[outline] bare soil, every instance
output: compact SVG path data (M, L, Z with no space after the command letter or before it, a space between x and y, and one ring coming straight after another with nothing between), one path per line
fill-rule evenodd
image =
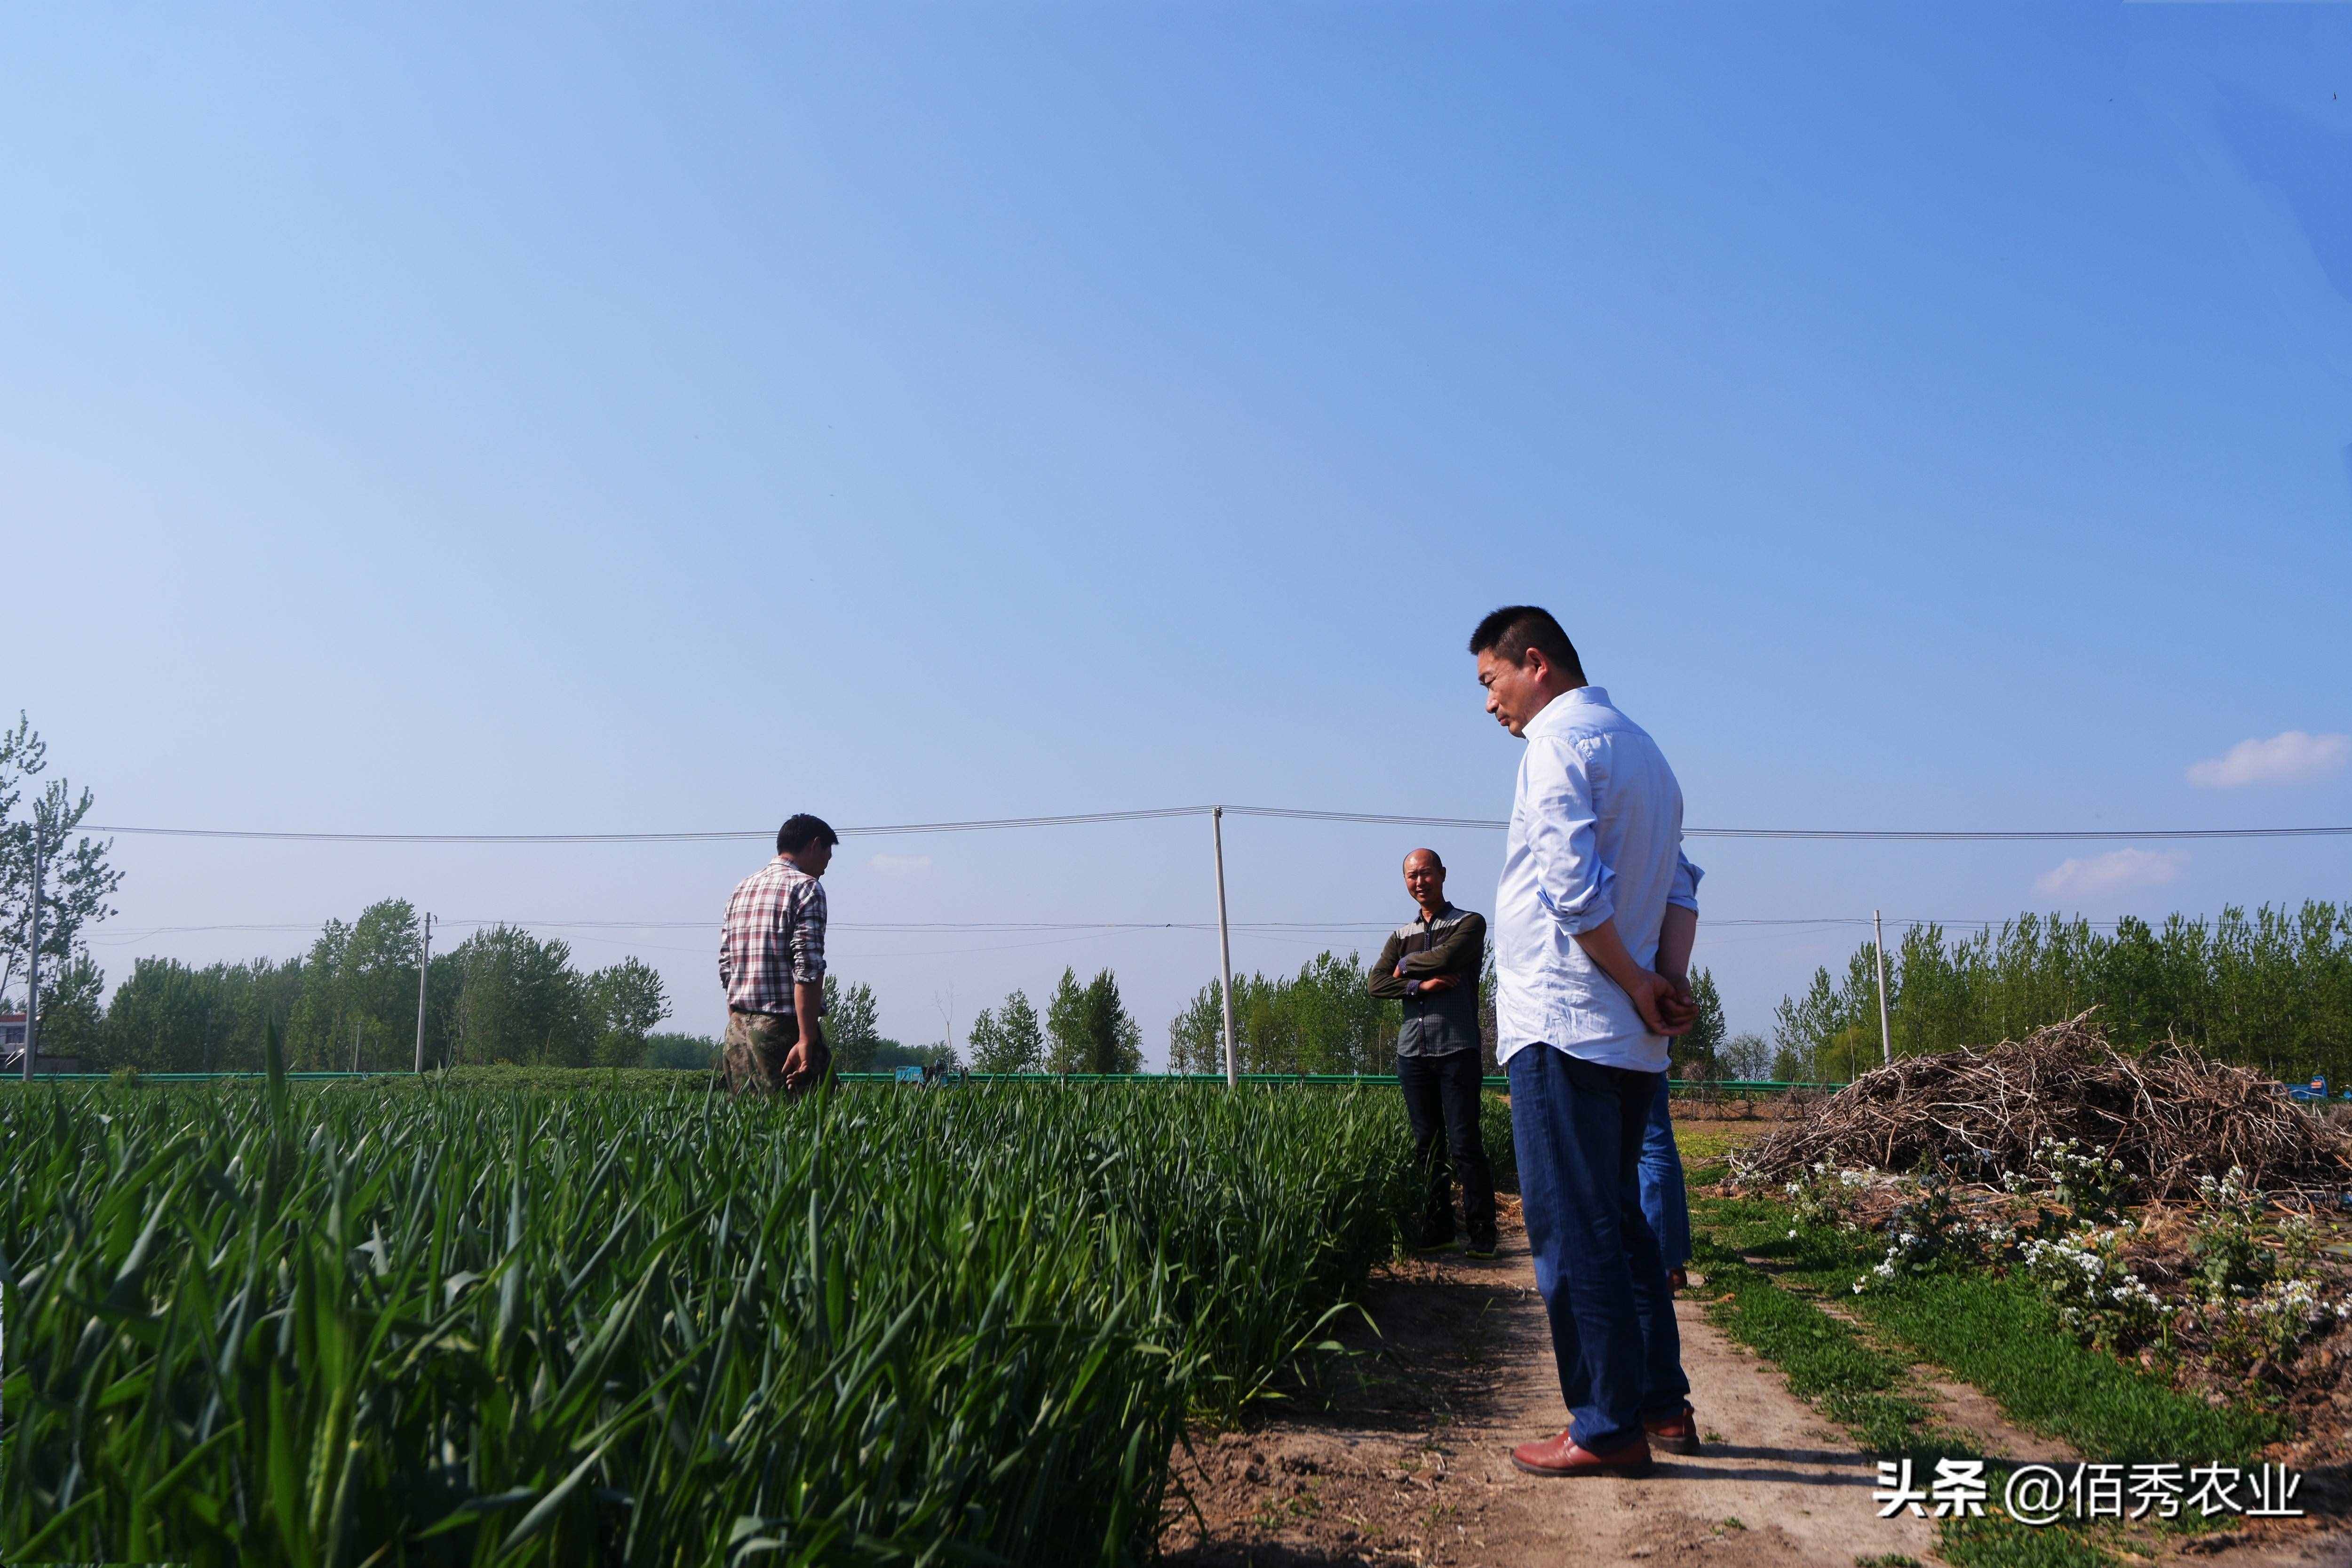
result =
M1350 1334L1350 1352L1276 1415L1244 1431L1197 1438L1179 1460L1162 1545L1181 1568L1306 1568L1435 1564L1519 1565L1685 1560L1722 1565L1853 1564L1857 1557L1895 1552L1924 1560L1933 1542L1927 1521L1876 1518L1874 1466L1785 1389L1774 1370L1719 1335L1688 1300L1677 1310L1707 1452L1690 1459L1664 1456L1645 1479L1549 1480L1520 1475L1508 1462L1511 1446L1557 1432L1566 1424L1543 1312L1514 1201L1507 1198L1502 1256L1487 1265L1452 1257L1398 1265L1375 1282L1366 1306L1379 1331L1360 1326Z

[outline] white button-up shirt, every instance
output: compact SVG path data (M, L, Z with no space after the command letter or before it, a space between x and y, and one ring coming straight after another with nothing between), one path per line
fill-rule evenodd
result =
M1668 1037L1649 1032L1629 995L1586 954L1574 937L1613 918L1620 939L1639 963L1654 968L1665 910L1671 903L1696 911L1696 889L1702 874L1681 852L1683 802L1676 779L1653 738L1611 704L1606 690L1590 684L1557 696L1528 724L1493 923L1498 1059L1539 1042L1601 1065L1656 1073L1668 1068Z

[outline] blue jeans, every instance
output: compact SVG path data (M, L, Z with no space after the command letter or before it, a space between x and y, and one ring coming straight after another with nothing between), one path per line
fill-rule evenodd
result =
M1642 1415L1678 1412L1690 1389L1680 1364L1679 1338L1660 1244L1643 1211L1640 1168L1643 1138L1663 1076L1600 1066L1538 1043L1519 1049L1508 1060L1512 1112L1526 1226L1574 1442L1593 1452L1610 1452L1643 1435Z
M1640 1161L1641 1206L1659 1243L1665 1267L1670 1270L1687 1265L1692 1251L1684 1170L1674 1136L1666 1077L1660 1074L1657 1091L1650 1110L1643 1139Z

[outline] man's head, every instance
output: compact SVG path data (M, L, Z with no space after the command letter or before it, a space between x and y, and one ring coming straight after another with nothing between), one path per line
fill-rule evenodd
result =
M1469 649L1477 658L1477 678L1486 693L1486 710L1515 737L1557 696L1587 684L1578 655L1563 629L1550 613L1531 605L1500 607L1483 618L1470 638Z
M1416 849L1408 854L1403 862L1403 876L1408 893L1423 910L1433 913L1444 907L1444 889L1446 869L1436 851L1424 847Z
M796 814L786 820L779 830L776 845L778 854L790 857L802 870L811 876L822 876L839 840L836 832L820 818L809 814Z

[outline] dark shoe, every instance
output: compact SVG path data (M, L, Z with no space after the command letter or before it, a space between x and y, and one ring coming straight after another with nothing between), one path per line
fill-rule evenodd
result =
M1472 1240L1465 1248L1465 1257L1470 1260L1489 1261L1496 1258L1498 1249L1496 1240L1489 1239L1485 1241Z
M1520 1471L1543 1478L1592 1475L1641 1476L1651 1470L1652 1454L1646 1438L1638 1436L1607 1454L1595 1454L1576 1444L1566 1431L1555 1437L1518 1446L1512 1452L1512 1462Z
M1685 1401L1677 1411L1660 1415L1644 1415L1643 1424L1650 1446L1675 1455L1696 1455L1701 1452L1701 1442L1693 1407Z
M1686 1269L1681 1266L1669 1269L1667 1278L1671 1292L1677 1294L1690 1288Z

